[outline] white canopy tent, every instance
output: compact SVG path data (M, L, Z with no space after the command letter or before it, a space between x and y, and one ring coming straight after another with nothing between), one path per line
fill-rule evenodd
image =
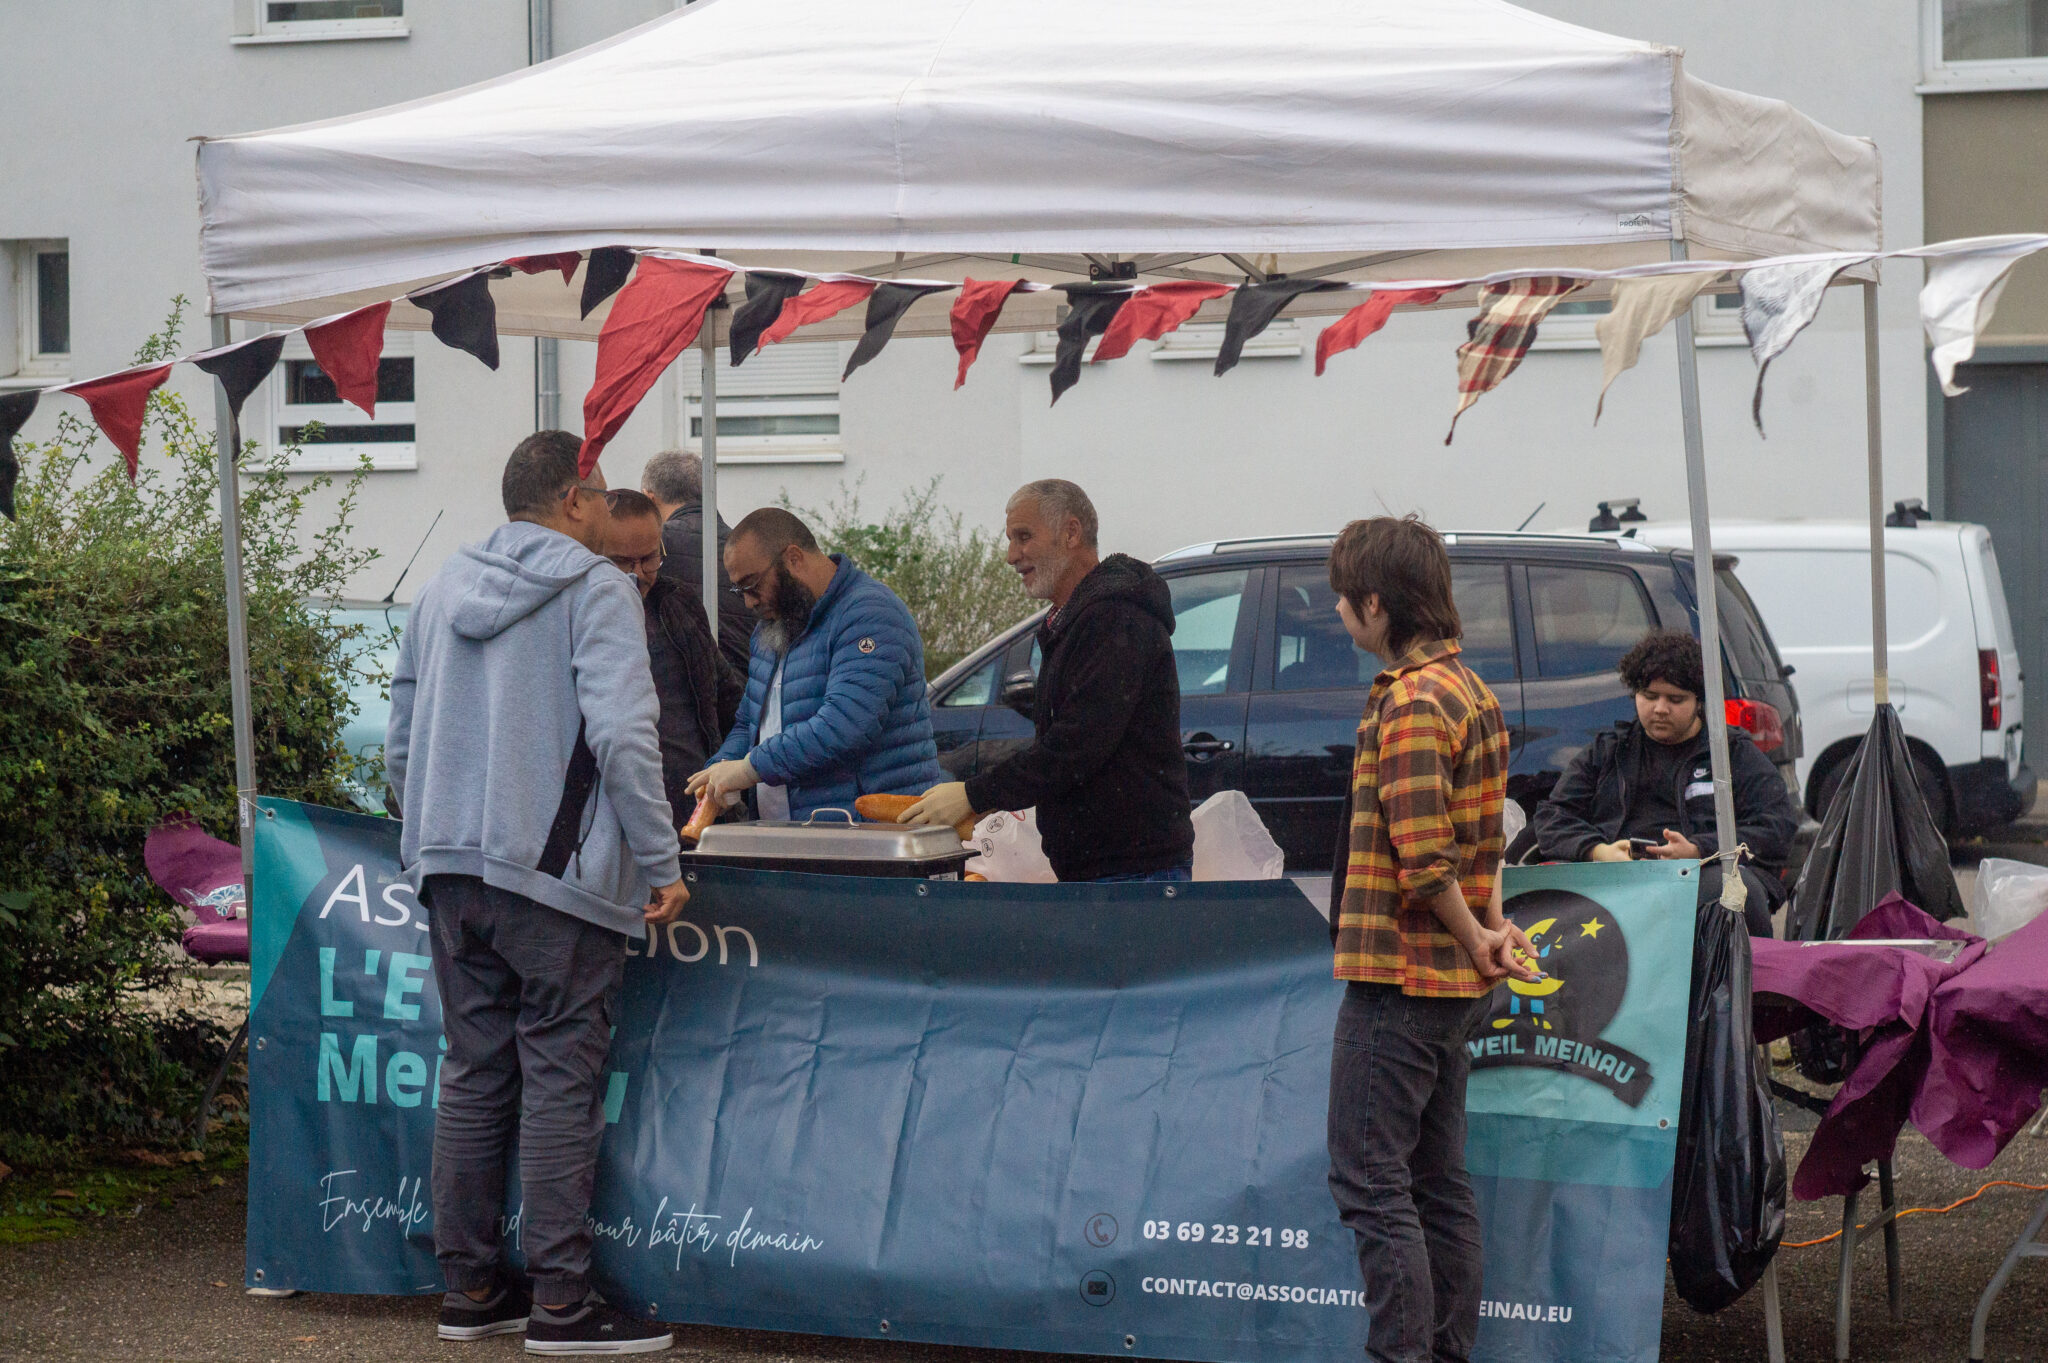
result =
M1718 88L1687 75L1679 50L1577 28L1491 0L1300 0L1253 15L1232 0L705 0L602 44L461 91L327 122L201 142L202 259L219 337L228 318L303 324L508 258L619 246L718 254L738 265L928 280L1025 276L1049 284L1104 277L1242 282L1282 275L1359 281L1469 278L1501 269L1588 269L1881 249L1879 156L1873 144L1825 129L1785 104ZM611 304L579 317L576 292L549 275L514 275L492 284L500 332L595 339ZM1698 582L1714 580L1689 313L1679 314L1681 393ZM1720 668L1706 669L1721 846L1735 848ZM730 312L703 328L707 501L716 496L714 350ZM1018 294L1001 315L1001 330L1050 329L1063 294ZM897 335L947 335L948 296L912 304ZM1290 315L1344 312L1359 295L1330 291L1297 297ZM1720 655L1715 593L1700 591L1700 628L1709 659ZM862 321L852 310L802 333L817 340L857 336ZM425 330L429 315L401 300L389 324ZM223 451L223 515L233 516L233 467ZM1875 393L1870 402L1873 507L1878 469ZM1469 305L1470 287L1436 305Z

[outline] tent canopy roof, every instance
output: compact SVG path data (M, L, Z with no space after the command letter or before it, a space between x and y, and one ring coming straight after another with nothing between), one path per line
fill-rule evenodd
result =
M1724 90L1686 76L1677 50L1570 26L1493 0L1297 0L1253 14L1235 0L705 0L599 45L460 91L319 124L201 141L202 264L214 312L290 323L328 315L500 259L617 245L718 253L738 263L909 278L1086 279L1090 263L1135 259L1142 279L1244 279L1250 271L1360 279L1461 278L1519 266L1610 268L1667 260L1674 238L1702 260L1880 248L1879 159L1873 144L1823 128L1784 104ZM494 283L502 332L594 337L606 312L578 319L575 290L549 274ZM1005 329L1049 328L1060 294L1020 295L1003 315ZM914 305L897 334L945 334L948 297ZM1357 299L1309 294L1290 311L1341 311ZM426 314L401 303L391 325L425 327ZM835 318L838 334L859 334L859 310Z

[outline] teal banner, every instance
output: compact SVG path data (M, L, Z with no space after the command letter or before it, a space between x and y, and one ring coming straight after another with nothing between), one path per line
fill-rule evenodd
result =
M1327 924L1290 882L1019 886L698 869L683 920L632 944L607 1078L607 1126L592 1217L600 1279L614 1303L665 1320L1033 1350L1207 1360L1355 1360L1365 1339L1354 1250L1327 1193L1324 1134L1331 1037L1342 986L1330 978ZM1473 1045L1470 1154L1488 1233L1484 1359L1655 1359L1692 924L1692 883L1679 868L1632 866L1513 872L1511 909L1537 941L1556 987L1501 996ZM442 1040L422 908L398 876L395 822L265 799L257 821L248 1282L323 1292L438 1291L428 1179ZM507 1241L517 1248L518 1205L506 1210Z

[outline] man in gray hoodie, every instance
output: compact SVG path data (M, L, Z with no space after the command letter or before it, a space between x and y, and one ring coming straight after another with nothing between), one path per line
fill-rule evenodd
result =
M586 1224L603 1124L600 1078L629 938L674 919L685 905L674 817L664 794L642 604L630 580L597 552L609 520L602 482L578 479L576 436L549 430L524 439L508 459L501 488L509 521L480 544L463 546L415 597L394 675L385 764L404 815L400 859L431 919L431 948L449 1050L440 1081L433 1165L434 1232L447 1289L438 1335L456 1341L525 1330L529 1352L567 1354L642 1352L669 1348L672 1335L613 1311L590 1295L591 1236ZM515 1138L522 1177L521 1237L533 1286L531 1303L504 1268L498 1226Z

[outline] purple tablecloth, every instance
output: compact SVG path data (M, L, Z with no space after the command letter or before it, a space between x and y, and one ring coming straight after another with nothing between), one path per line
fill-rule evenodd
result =
M240 848L210 836L189 819L168 819L150 832L145 841L143 861L153 880L169 895L192 912L197 922L182 935L183 950L204 963L249 959L249 923L246 916L236 916L244 901Z
M2038 1107L2048 1076L2048 917L1990 948L1981 938L1937 921L1894 894L1858 923L1851 939L1949 939L1967 943L1951 964L1903 949L1759 940L1753 943L1756 1033L1760 1042L1786 1035L1821 1017L1860 1034L1862 1056L1820 1123L1793 1180L1793 1195L1803 1200L1853 1193L1867 1182L1863 1167L1890 1154L1908 1118L1950 1159L1965 1168L1984 1168Z

